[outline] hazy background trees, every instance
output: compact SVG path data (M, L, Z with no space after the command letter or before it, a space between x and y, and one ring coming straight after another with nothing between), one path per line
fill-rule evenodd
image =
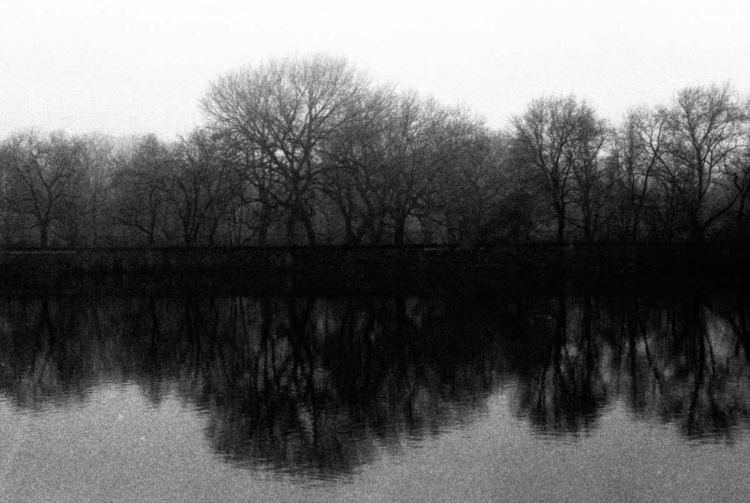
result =
M574 96L547 96L533 101L503 129L488 128L474 112L388 85L377 85L345 59L318 55L271 60L232 71L211 82L202 103L206 125L170 142L151 135L127 138L21 131L0 140L0 226L2 246L185 246L307 244L390 244L429 243L484 244L515 242L660 242L743 241L750 237L750 101L728 85L678 89L671 103L631 109L619 122L606 121L588 102Z
M208 130L196 130L192 134L178 142L174 151L174 162L169 165L165 185L169 212L172 216L172 222L179 227L182 243L186 246L201 244L213 245L222 231L228 230L230 218L238 191L237 174L222 152L223 146L213 138Z
M52 239L56 238L62 243L68 245L78 245L81 228L76 221L87 213L86 196L89 191L84 154L84 141L80 138L68 137L62 133L41 134L35 131L28 131L11 136L4 141L0 155L3 172L4 189L5 233L8 239L21 244L34 243L41 247L47 247Z
M167 175L176 160L172 149L161 141L153 134L135 140L119 153L112 182L113 196L110 215L120 234L129 241L149 246L155 246L158 237L163 243L168 237L166 225Z

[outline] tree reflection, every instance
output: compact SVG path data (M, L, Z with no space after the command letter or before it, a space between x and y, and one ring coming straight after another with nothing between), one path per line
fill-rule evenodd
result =
M201 305L195 312L225 311L224 325L197 327L191 338L218 341L221 349L199 375L201 381L190 397L210 411L207 433L217 451L233 462L289 470L312 470L319 474L348 474L375 457L379 447L397 449L405 438L434 434L476 415L493 388L499 362L492 361L492 344L483 346L485 351L458 355L446 350L466 328L451 322L454 331L443 330L439 340L436 327L447 319L442 302L401 297L390 299L336 299L290 298L233 299L227 304Z
M635 416L644 420L675 424L687 439L703 441L731 441L740 427L746 429L750 424L750 378L748 366L747 338L742 326L747 315L747 303L741 299L732 305L720 297L706 298L695 292L686 295L663 299L649 299L643 296L597 299L585 296L569 297L562 294L553 299L538 299L528 318L538 350L529 361L529 369L519 381L513 402L517 414L528 419L536 432L552 435L583 435L595 427L597 418L618 400L626 404Z
M630 372L632 393L639 392L644 394L640 401L651 406L642 406L636 409L641 417L676 423L686 437L697 440L731 440L738 423L747 423L750 407L750 399L748 395L747 354L742 345L743 337L741 331L733 330L731 320L733 313L728 320L718 309L720 298L710 303L698 293L692 292L679 298L671 298L663 304L644 309L641 315L649 321L639 323L637 334L632 336L626 350L634 368L642 368L643 384L636 382L637 372Z
M687 440L730 442L750 426L750 364L747 298L734 296L704 296L699 291L672 298L570 296L562 292L552 297L473 299L442 297L211 297L201 296L92 299L43 297L3 299L0 304L0 392L17 407L34 410L80 403L102 382L135 382L155 408L172 395L206 412L205 434L216 453L232 464L323 477L350 474L377 457L383 449L399 450L405 442L459 427L483 414L490 394L508 392L512 409L540 435L575 438L594 430L605 411L620 402L638 419L673 424Z
M528 419L536 431L542 434L577 434L591 430L609 399L605 368L602 364L602 345L592 326L594 322L594 307L591 297L581 299L576 305L561 292L554 301L544 302L539 307L541 314L532 318L532 327L539 350L528 363L534 370L519 381L516 402L516 414Z
M84 324L83 306L78 299L72 298L52 300L48 297L0 300L0 315L2 319L0 326L0 346L2 353L0 364L0 378L1 388L17 405L37 411L45 406L62 406L84 400L92 379L104 370L99 359L106 343L100 339L101 331L100 318L95 315L87 316Z

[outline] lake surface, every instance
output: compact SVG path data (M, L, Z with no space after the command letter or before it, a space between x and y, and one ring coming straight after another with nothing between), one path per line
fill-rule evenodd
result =
M299 297L270 296L246 297L180 296L160 297L24 295L0 299L0 502L372 501L595 501L745 501L750 491L750 299L737 293L704 293L687 289L678 294L654 296L640 292L602 297L570 294L473 296Z

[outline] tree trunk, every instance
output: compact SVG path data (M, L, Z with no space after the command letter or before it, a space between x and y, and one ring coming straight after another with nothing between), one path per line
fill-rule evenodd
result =
M735 221L736 223L736 241L742 241L745 237L744 223L745 221L745 209L747 197L748 193L742 193L740 199Z
M317 244L317 237L315 231L314 226L311 219L307 214L303 214L302 219L301 218L306 233L308 244L313 246Z
M566 219L565 212L564 208L557 209L558 222L557 231L556 242L560 244L564 242Z
M40 247L43 248L47 248L48 246L48 229L49 225L47 222L43 222L40 226Z
M399 218L396 222L395 226L394 235L394 245L400 246L404 244L405 238L405 218Z
M286 224L286 245L292 245L296 244L295 236L296 218L293 212L288 218Z

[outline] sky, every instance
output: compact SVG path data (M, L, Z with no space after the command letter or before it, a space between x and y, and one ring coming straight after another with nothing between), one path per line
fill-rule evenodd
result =
M354 2L341 0L4 0L0 5L0 138L30 128L74 134L101 133L115 136L154 133L168 140L188 132L206 121L198 106L210 83L228 72L273 58L320 53L347 58L357 69L367 72L375 83L390 83L403 90L412 89L448 105L461 105L484 117L489 127L506 128L513 116L521 114L532 99L572 94L593 106L602 116L617 123L631 107L668 104L678 89L688 86L730 83L742 96L750 93L750 1L574 0L468 0L434 1L387 0Z

